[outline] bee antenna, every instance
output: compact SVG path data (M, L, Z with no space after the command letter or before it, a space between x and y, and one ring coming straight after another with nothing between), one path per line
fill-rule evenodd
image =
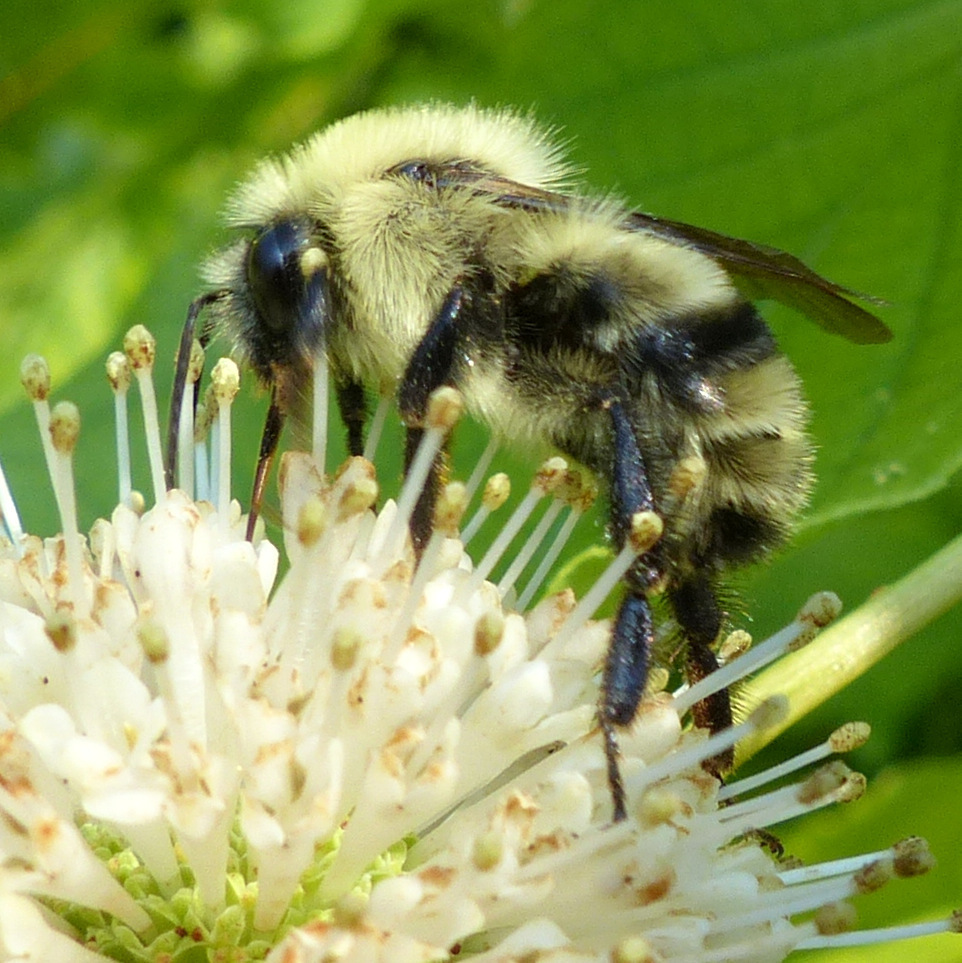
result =
M166 458L164 471L166 488L171 490L175 485L178 450L178 438L181 408L186 387L191 356L191 348L194 340L197 319L204 308L225 296L227 291L215 291L199 296L190 305L181 335L178 351L170 405L168 425ZM210 327L206 325L202 329L198 340L205 349L211 338ZM199 384L199 376L194 386ZM197 395L195 386L195 405Z

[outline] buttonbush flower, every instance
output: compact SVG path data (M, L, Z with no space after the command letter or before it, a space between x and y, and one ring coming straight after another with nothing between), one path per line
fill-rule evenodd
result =
M286 574L278 578L280 552L259 530L247 541L246 519L229 493L230 404L238 382L231 362L215 368L215 391L197 417L198 444L180 430L181 478L197 495L165 489L151 384L152 342L141 330L108 365L118 404L119 504L84 537L77 528L71 465L80 416L69 404L49 408L45 367L36 359L24 368L62 521L62 533L46 539L22 531L12 496L0 477L0 502L6 535L0 542L0 960L133 963L382 961L413 963L442 960L673 963L781 960L797 948L894 939L956 927L958 919L879 933L855 929L847 897L926 870L932 859L919 838L812 867L782 857L775 835L779 822L861 794L864 780L835 757L868 736L862 724L844 726L823 745L766 773L721 787L701 762L779 725L787 710L783 696L769 695L735 728L712 736L690 726L689 709L714 688L737 682L809 641L838 611L833 595L817 595L777 636L742 653L743 634L729 640L727 665L699 684L670 693L656 672L633 727L621 738L628 818L614 824L595 707L609 625L592 617L633 556L629 548L579 603L569 590L530 605L550 561L518 592L514 587L534 554L554 560L592 493L559 459L547 463L487 554L472 560L458 534L472 488L451 483L441 497L434 535L416 566L406 528L423 479L417 460L397 500L380 503L372 462L355 457L327 478L317 453L287 453L279 470ZM150 509L132 488L126 444L126 395L133 378L143 392L153 491ZM424 456L429 461L458 411L456 396L436 396ZM551 515L515 554L507 552L520 519L548 497ZM506 479L489 483L471 531L504 501ZM488 581L500 559L504 576Z

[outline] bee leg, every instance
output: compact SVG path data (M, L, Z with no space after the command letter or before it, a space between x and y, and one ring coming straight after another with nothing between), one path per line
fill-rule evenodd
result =
M276 453L285 418L277 399L276 387L272 392L261 441L252 494L246 534L247 541L252 540L257 519L259 517L268 475Z
M445 455L442 451L434 460L410 519L409 527L416 558L420 560L433 531L434 512L440 488ZM406 432L406 440L404 461L405 475L409 469L425 431L420 428L408 428Z
M614 820L619 821L626 817L626 795L620 769L616 727L628 726L634 718L646 684L654 638L653 620L647 593L658 581L658 568L653 550L640 557L626 579L627 591L618 611L604 667L598 717L603 732L609 785L612 796ZM654 502L643 458L629 419L619 401L607 397L601 405L609 411L612 422L613 457L611 491L612 525L617 543L622 546L627 536L631 517L638 511L653 510Z
M193 341L198 317L203 309L223 296L224 292L216 291L198 297L190 304L179 343L175 373L170 404L166 457L164 473L166 486L168 490L175 486L178 451L178 439L181 410L187 379ZM198 340L205 349L212 336L212 326L209 321L203 325ZM193 405L196 412L200 377L194 382L193 393Z
M407 428L405 456L405 473L409 468L423 433L423 424L430 395L439 387L451 383L459 334L456 323L470 297L459 284L450 293L413 354L402 379L398 397L400 411ZM435 460L411 517L410 529L416 557L420 557L432 532L434 509L440 485L444 455L440 454Z
M366 400L363 387L360 383L353 381L346 384L336 386L337 398L342 420L347 430L347 442L348 450L351 456L359 456L363 454L364 446L363 432L367 417L367 411Z
M669 600L686 642L686 673L690 683L696 682L718 668L718 661L712 648L721 630L724 615L709 577L703 571L688 577L669 591ZM732 724L731 698L728 689L723 689L695 704L692 714L696 725L715 733L727 728ZM730 749L704 762L704 768L719 777L733 766L734 752Z
M650 655L654 641L653 623L650 606L644 591L630 586L619 608L603 672L601 696L598 713L604 739L608 781L612 797L614 821L620 821L626 817L626 796L619 766L620 753L615 728L629 725L634 718L647 679Z

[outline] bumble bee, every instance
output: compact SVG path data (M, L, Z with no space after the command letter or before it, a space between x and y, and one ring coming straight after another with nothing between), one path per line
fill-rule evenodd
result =
M716 588L725 569L757 558L784 539L810 492L812 449L799 379L749 298L775 297L856 342L885 342L890 331L839 287L783 252L628 210L622 204L569 190L569 171L550 131L511 111L433 105L369 111L339 121L282 157L265 160L233 194L226 215L239 238L208 261L204 272L211 289L192 303L184 333L172 411L180 411L188 346L199 314L207 312L205 330L222 332L272 393L255 484L253 515L285 420L321 358L330 366L351 453L361 454L366 421L365 388L392 385L407 429L408 464L420 437L428 396L442 384L458 387L469 411L510 444L558 450L593 470L607 485L613 538L623 544L634 512L655 511L663 522L663 536L631 567L612 633L599 705L615 819L625 816L625 795L618 767L617 728L631 724L645 686L654 638L651 595L664 593L683 637L687 675L696 680L718 667L713 649L725 617ZM411 536L418 552L428 538L440 469L437 463L412 519ZM717 731L732 720L727 691L696 707L696 721Z

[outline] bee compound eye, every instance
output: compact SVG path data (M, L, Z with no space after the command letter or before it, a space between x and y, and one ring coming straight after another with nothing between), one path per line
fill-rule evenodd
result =
M250 292L259 315L272 330L279 331L289 328L295 323L299 308L307 293L304 275L301 268L301 257L310 240L306 226L292 221L282 221L265 229L252 241L248 255L247 276Z

